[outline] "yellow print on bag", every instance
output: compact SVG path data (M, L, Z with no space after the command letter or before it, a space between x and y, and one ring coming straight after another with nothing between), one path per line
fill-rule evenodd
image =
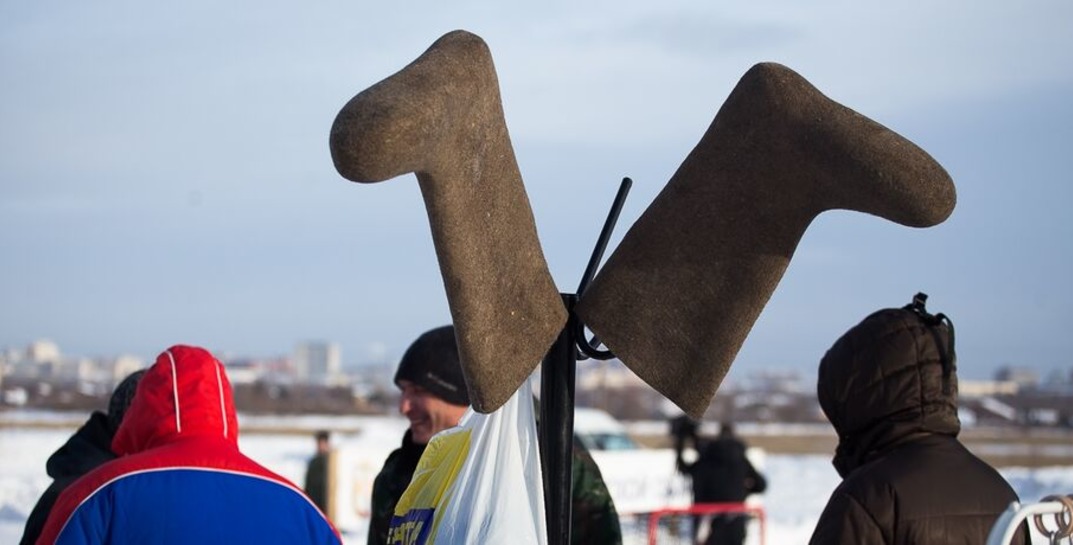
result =
M446 431L434 436L424 451L409 485L397 504L390 524L388 544L393 545L425 545L434 541L435 530L439 522L437 516L442 510L442 501L449 501L444 496L451 488L467 457L470 445L470 430L460 428Z

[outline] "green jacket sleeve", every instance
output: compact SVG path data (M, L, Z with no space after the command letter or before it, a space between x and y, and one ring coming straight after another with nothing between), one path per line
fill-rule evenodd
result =
M572 545L618 545L622 543L622 534L618 515L611 497L599 469L587 451L575 441L573 450L572 479L572 515L571 538Z
M400 470L398 450L385 460L385 465L374 481L371 498L369 528L367 540L367 545L387 545L390 524L397 502L408 485L410 476Z

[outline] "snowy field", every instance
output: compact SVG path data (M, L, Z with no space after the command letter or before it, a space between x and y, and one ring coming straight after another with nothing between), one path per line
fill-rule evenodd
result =
M276 433L248 433L240 437L240 445L243 451L272 470L300 484L303 478L306 461L312 455L313 443L310 432L321 427L339 430L333 438L334 444L380 452L397 444L406 424L400 418L358 417L334 418L311 417L267 420L243 418L240 424L249 428L275 426L289 431ZM9 425L0 429L0 544L16 544L21 535L25 519L40 494L51 482L44 472L44 463L48 456L63 443L79 423L79 419L57 415L49 417L71 423L69 427L46 428L11 426L13 419L41 420L42 415L21 416L6 412L2 419ZM805 544L831 492L840 480L825 456L801 456L767 454L763 471L768 478L769 488L762 498L767 514L767 544ZM1023 500L1036 500L1048 494L1073 492L1073 467L1000 468ZM364 529L357 529L345 537L348 544L365 543ZM750 543L756 543L755 532L750 537Z

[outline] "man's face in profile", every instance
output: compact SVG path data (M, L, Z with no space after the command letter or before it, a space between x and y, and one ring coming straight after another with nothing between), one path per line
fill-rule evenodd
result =
M410 429L412 433L412 440L419 444L427 444L433 435L443 430L456 426L467 407L448 403L422 387L408 380L400 379L397 383L401 390L399 410L410 422Z

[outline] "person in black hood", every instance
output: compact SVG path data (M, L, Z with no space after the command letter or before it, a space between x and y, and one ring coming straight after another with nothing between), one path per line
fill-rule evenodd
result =
M953 323L943 314L930 315L925 308L926 295L918 293L911 304L899 309L886 309L873 313L838 339L820 362L817 387L820 406L837 432L839 441L833 462L843 481L832 494L810 540L810 545L911 544L934 545L984 543L996 519L1018 496L997 471L968 451L957 438L960 428L957 410L957 381ZM1024 543L1024 529L1014 543Z
M116 458L110 447L113 438L134 396L138 382L145 371L141 370L129 375L118 384L110 397L107 412L93 411L88 419L46 462L46 472L54 480L42 494L28 517L20 545L32 545L38 538L53 506L61 492L80 477L96 467Z

